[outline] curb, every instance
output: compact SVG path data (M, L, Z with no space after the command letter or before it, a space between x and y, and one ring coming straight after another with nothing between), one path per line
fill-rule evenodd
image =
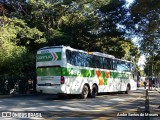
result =
M0 95L0 98L5 98L16 97L29 96L36 96L38 95L29 94L31 95L23 94L16 94L14 95Z
M13 97L11 95L0 95L0 98L6 98Z
M10 98L13 97L11 98L16 97L21 97L34 96L45 96L45 94L16 94L14 95L0 95L0 98Z

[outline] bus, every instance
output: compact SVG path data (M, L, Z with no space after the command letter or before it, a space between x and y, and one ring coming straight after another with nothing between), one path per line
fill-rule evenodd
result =
M83 99L89 97L95 98L99 93L115 92L124 91L127 95L130 90L136 90L137 85L135 80L135 76L134 74L135 68L134 64L130 61L122 60L114 57L114 56L98 52L89 52L72 48L68 46L51 46L47 47L43 47L37 51L36 62L37 83L36 88L37 92L48 94L57 94L60 98L64 95L73 95L77 94Z

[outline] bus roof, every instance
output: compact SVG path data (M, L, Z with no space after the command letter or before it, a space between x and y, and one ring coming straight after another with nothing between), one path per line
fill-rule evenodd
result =
M66 46L61 45L63 46L48 46L38 49L41 50L48 49L57 48L61 48Z
M89 52L82 50L76 49L69 46L59 45L61 46L48 46L38 49L41 50L47 49L58 48L63 48L63 47L68 49L77 51L82 52L89 54L100 56L114 59L123 61L128 62L134 63L133 62L122 59L115 58L115 56L104 53L98 52Z
M93 54L94 55L106 57L112 58L116 58L112 55L110 55L105 53L97 52L92 52Z

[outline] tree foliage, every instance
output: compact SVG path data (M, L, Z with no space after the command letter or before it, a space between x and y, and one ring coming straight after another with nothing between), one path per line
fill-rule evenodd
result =
M16 74L16 73L20 75L22 70L23 68L24 70L24 66L23 62L24 62L23 56L28 55L26 54L30 51L31 53L33 50L32 46L33 47L35 47L43 42L44 42L45 39L43 38L39 38L44 34L35 28L29 28L25 22L23 20L15 18L0 17L1 22L2 22L0 30L1 33L4 33L2 34L0 34L0 62L0 73L3 74ZM32 60L31 58L30 60Z
M119 0L73 0L63 0L59 1L47 0L2 0L1 3L1 11L0 15L1 25L0 32L1 30L0 39L1 39L0 44L1 48L0 49L0 68L2 68L0 72L2 75L6 74L26 76L29 74L35 75L35 62L36 52L39 48L44 46L61 45L67 45L78 49L82 49L88 51L97 51L115 55L116 57L134 61L135 63L138 60L140 53L138 49L132 42L130 39L125 39L125 34L126 32L125 27L117 27L124 24L127 20L127 10L124 6L126 2Z
M147 75L151 76L160 74L159 66L160 58L159 60L160 52L160 1L158 0L135 0L135 2L132 7L131 10L131 12L135 26L136 26L134 30L136 35L137 33L140 37L140 48L144 54L146 54L148 58L147 57L147 61L145 71Z
M137 27L136 32L137 33L142 36L142 40L140 41L141 47L144 53L148 53L151 54L156 53L160 51L160 15L159 17L160 11L160 1L158 0L136 0L132 8L132 15L134 19L134 21Z
M144 70L147 76L160 76L160 54L155 55L157 56L152 56L148 58L146 65L145 70Z

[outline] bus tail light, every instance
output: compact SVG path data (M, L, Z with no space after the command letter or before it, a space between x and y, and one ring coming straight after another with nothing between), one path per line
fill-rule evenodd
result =
M65 79L64 76L61 76L61 84L64 84L65 83Z

